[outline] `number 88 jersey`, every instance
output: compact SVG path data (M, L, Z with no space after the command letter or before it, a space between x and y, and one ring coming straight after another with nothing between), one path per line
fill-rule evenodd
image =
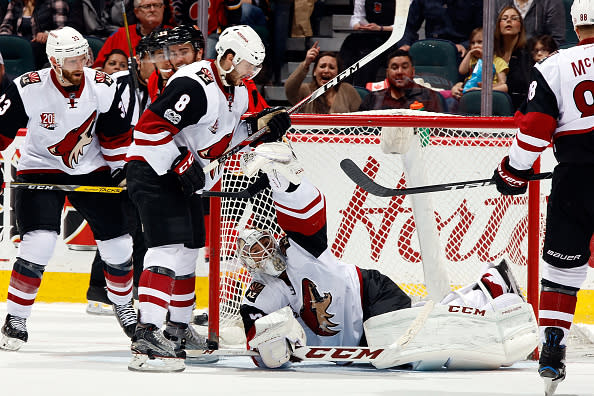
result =
M519 132L514 140L510 153L510 164L517 169L528 169L544 149L553 141L555 156L559 162L582 163L594 163L594 90L594 39L586 39L574 47L557 51L539 63L532 69L527 100L521 107L515 116Z

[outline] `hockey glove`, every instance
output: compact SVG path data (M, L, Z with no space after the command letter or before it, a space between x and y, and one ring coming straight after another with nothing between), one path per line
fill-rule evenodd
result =
M126 179L126 167L122 168L119 168L112 171L111 174L112 182L114 186L122 187L126 187L127 184Z
M527 189L527 185L530 178L534 173L533 169L519 170L512 167L509 163L509 157L505 156L497 168L494 172L493 179L499 192L504 195L520 195L525 193Z
M248 135L251 135L266 126L269 130L256 141L265 143L279 141L291 125L291 121L288 113L282 106L266 108L257 114L246 118L248 129Z
M176 175L181 185L183 191L185 196L189 197L197 191L201 189L205 186L205 176L201 167L199 166L191 152L185 147L179 147L181 154L175 159L170 169L170 172Z

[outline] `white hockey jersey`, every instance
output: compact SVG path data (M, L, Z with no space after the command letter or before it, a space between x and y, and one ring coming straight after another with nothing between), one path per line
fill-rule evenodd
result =
M18 129L26 127L27 131L24 144L20 147L21 156L16 173L50 173L61 172L73 175L87 174L100 169L117 169L123 166L126 152L131 140L130 125L125 122L125 114L118 107L119 100L115 99L116 85L110 75L84 67L84 77L79 87L64 88L60 85L54 72L50 67L39 71L26 73L15 79L0 98L0 149L4 150L12 141L16 135Z
M143 114L134 130L134 141L129 150L127 160L140 160L149 163L158 175L162 175L166 173L180 153L179 147L186 146L202 167L223 154L228 148L232 147L246 139L248 135L247 126L239 119L248 110L248 94L245 86L225 87L221 81L213 61L199 61L186 66L177 71L168 81L163 93L153 102ZM220 169L214 169L206 178L205 190L210 189L220 177Z
M327 246L325 200L321 192L304 179L296 191L290 193L278 192L273 193L279 224L287 234L290 245L286 252L287 260L287 267L286 271L290 285L281 279L266 274L256 273L243 298L241 313L249 342L254 334L253 324L256 319L289 305L306 332L308 345L319 346L359 345L363 332L363 322L361 274L357 266L339 261Z
M594 163L594 144L590 135L594 128L594 39L583 40L578 46L556 52L535 66L532 71L527 100L516 115L516 120L519 130L510 150L510 165L517 169L530 169L534 162L550 143L554 144L556 158L559 162L584 163Z

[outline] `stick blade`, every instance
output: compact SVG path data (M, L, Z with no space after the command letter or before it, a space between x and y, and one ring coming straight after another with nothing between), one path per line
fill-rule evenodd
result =
M383 197L390 197L399 195L403 195L400 190L386 188L376 183L357 166L352 160L347 158L342 160L340 163L341 168L350 179L359 187L373 195Z

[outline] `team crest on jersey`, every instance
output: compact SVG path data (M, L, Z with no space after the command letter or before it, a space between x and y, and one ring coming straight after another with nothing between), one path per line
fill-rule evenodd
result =
M181 120L181 115L174 111L170 109L167 109L164 114L164 118L172 123L172 124L177 125Z
M55 121L55 113L41 113L40 116L41 119L40 126L49 130L53 130L55 129L57 125Z
M103 83L107 85L107 86L111 86L112 85L114 81L111 76L105 73L100 71L96 71L95 78L95 82L99 83Z
M203 81L206 86L214 81L212 74L208 69L203 67L200 71L196 73L199 78Z
M332 302L332 295L325 292L323 296L319 293L316 284L305 277L302 281L302 286L303 304L300 312L300 316L305 324L316 334L322 336L332 336L340 332L331 328L339 325L329 321L334 315L327 312L328 309Z
M218 130L219 124L219 120L217 119L213 125L209 127L208 128L212 134L216 134Z
M30 72L21 76L20 80L20 84L22 88L30 84L37 83L38 83L42 80L37 72Z
M245 294L246 299L254 304L258 296L262 291L264 289L265 285L255 281L250 284L250 285L248 289Z
M83 155L83 149L92 142L93 137L91 133L97 114L97 112L93 112L80 126L69 131L61 141L47 148L52 155L61 157L64 164L69 168L73 169L75 165L79 162L79 158Z

